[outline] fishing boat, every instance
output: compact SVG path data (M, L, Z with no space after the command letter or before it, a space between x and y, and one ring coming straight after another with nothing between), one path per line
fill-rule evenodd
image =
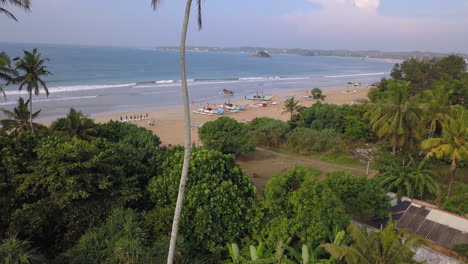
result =
M235 90L234 92L234 90L223 89L218 92L218 93L222 95L226 95L230 96L234 95Z
M246 99L251 100L266 101L271 101L274 96L264 96L254 95L256 96L249 97Z
M214 108L208 106L204 106L206 107L200 108L197 110L192 112L198 114L211 116L216 115L220 115L224 113L224 109Z

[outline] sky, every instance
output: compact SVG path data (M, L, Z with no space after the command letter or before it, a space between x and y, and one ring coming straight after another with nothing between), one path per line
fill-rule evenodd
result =
M272 0L202 0L203 8L203 29L199 32L196 26L196 8L193 9L187 45L229 47L250 46L321 49L379 50L388 51L410 51L414 50L459 53L468 53L468 0ZM164 0L157 10L153 11L149 0L32 0L32 12L27 12L6 6L18 17L19 23L0 15L0 42L48 43L145 47L178 46L185 5L185 0Z

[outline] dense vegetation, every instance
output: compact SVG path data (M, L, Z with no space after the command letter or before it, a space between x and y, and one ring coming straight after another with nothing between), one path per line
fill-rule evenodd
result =
M369 94L374 103L348 106L340 106L321 103L325 96L316 89L313 96L319 102L308 108L300 107L293 98L286 103L285 110L292 116L289 122L260 117L245 125L225 116L206 124L198 131L204 146L192 152L176 258L177 263L219 263L225 260L240 263L248 258L246 252L250 250L250 258L280 263L285 259L303 264L305 255L331 262L340 260L355 264L365 260L351 252L377 250L372 246L366 249L365 240L380 239L383 248L390 239L400 250L386 252L387 255L373 255L367 260L385 262L389 256L401 262L411 263L413 254L409 249L422 244L421 240L412 237L403 242L401 233L394 234L391 222L379 235L349 225L351 218L367 221L375 217L386 217L389 207L386 191L394 191L411 197L434 200L451 212L466 214L466 179L458 180L457 169L465 165L468 157L468 134L465 96L467 89L465 65L456 57L439 60L406 62L394 67L391 80L384 80ZM2 110L8 119L1 120L0 141L0 254L4 263L162 263L166 256L184 156L182 147L162 148L158 137L149 131L130 124L115 122L97 124L77 110L71 109L66 117L56 120L48 127L32 122L41 112L32 110L32 94L48 88L40 77L49 74L40 53L24 52L23 58L15 58L16 67L11 66L10 59L1 61L2 78L9 83L25 87L29 93L29 100L20 99L13 111ZM288 171L273 176L262 194L257 194L245 171L239 167L232 154L242 154L252 151L256 145L270 147L306 155L319 153L347 155L354 147L371 143L379 148L373 164L381 172L373 179L352 176L343 172L328 173L323 181L316 179L319 171L298 166ZM435 171L434 166L445 168L450 174L448 184ZM237 243L253 246L239 250ZM464 246L458 246L456 250L463 252Z

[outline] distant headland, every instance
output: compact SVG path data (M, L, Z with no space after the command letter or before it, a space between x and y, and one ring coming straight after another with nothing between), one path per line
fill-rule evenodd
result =
M187 51L221 52L236 52L252 54L257 54L258 51L264 51L271 55L281 55L283 54L288 55L311 56L327 56L348 57L352 57L365 59L368 58L389 59L404 60L410 58L434 58L443 57L452 54L458 55L468 59L468 54L446 53L428 52L421 51L399 52L385 52L377 50L365 50L361 51L341 50L330 50L308 49L303 49L295 48L291 49L256 47L245 47L233 48L215 47L195 46L187 47ZM165 47L156 47L155 50L177 50L180 48L173 46L169 46Z
M264 58L269 58L273 57L268 53L270 52L263 50L259 50L261 51L258 51L254 54L251 55L251 57Z

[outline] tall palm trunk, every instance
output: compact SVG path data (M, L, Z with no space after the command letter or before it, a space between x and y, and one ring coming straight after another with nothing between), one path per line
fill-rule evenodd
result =
M457 164L455 163L453 163L450 170L451 174L450 177L448 190L447 197L449 197L451 196L451 192L453 184L455 180Z
M187 0L184 21L181 35L180 48L180 64L182 89L184 105L185 127L185 146L183 166L181 176L178 194L174 216L167 262L167 264L173 264L177 237L179 226L180 218L182 210L184 195L189 169L191 150L191 129L190 110L185 65L185 55L187 31L190 15L192 0Z
M34 133L34 131L32 119L33 119L32 116L33 112L32 103L32 89L30 89L29 92L29 96L30 112L30 119L29 117L31 132Z

